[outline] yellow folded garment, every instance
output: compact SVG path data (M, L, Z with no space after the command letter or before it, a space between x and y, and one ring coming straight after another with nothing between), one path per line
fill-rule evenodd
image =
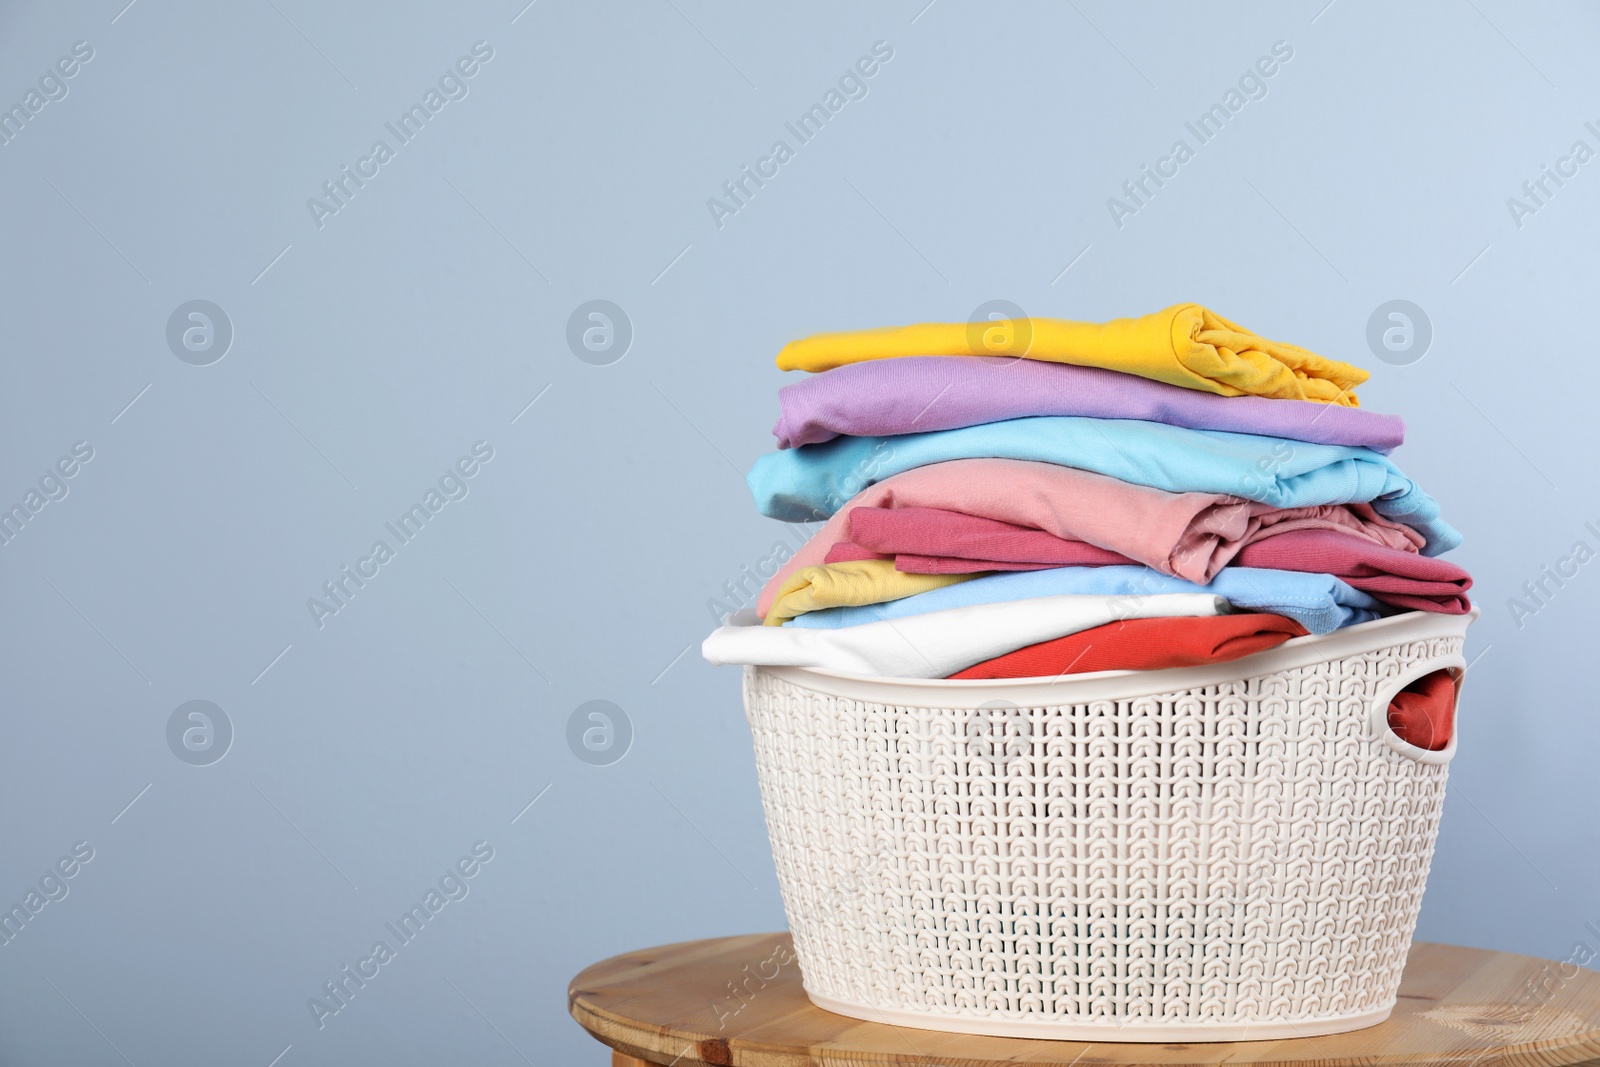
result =
M1012 356L1115 370L1195 390L1224 395L1319 401L1354 407L1359 405L1352 390L1370 376L1361 368L1329 359L1294 345L1266 340L1196 304L1182 304L1136 319L1118 319L1102 324L1038 318L987 322L930 324L815 335L786 344L776 360L782 370L822 371L865 360L922 355Z
M803 567L792 573L780 587L764 621L766 625L780 625L787 620L810 611L842 606L860 606L895 600L983 576L990 572L967 574L913 574L896 571L892 560L857 560L831 564Z

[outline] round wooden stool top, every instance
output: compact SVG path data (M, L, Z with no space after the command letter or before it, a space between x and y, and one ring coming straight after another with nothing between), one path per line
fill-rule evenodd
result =
M1413 944L1391 1019L1363 1030L1323 1037L1245 1042L1107 1044L968 1036L861 1021L818 1009L805 996L787 932L689 942L627 953L593 965L578 975L569 986L569 1011L592 1035L615 1050L615 1062L687 1066L808 1067L819 1065L982 1067L1023 1064L1101 1065L1292 1067L1373 1067L1404 1064L1461 1067L1559 1067L1600 1062L1600 974L1579 967L1511 954L1428 943Z

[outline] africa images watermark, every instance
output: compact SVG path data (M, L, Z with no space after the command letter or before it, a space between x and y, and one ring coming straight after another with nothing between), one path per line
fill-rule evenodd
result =
M353 565L345 564L335 579L324 582L322 591L326 599L310 596L305 603L317 630L323 629L327 618L342 611L365 585L380 574L382 567L397 557L398 548L410 544L448 503L465 499L470 491L469 483L494 456L494 449L488 442L480 440L472 445L471 454L462 456L437 481L437 488L430 486L419 503L414 504L397 518L384 524L395 545L382 538L375 541L367 554L357 559Z
M781 566L793 557L795 551L804 546L809 537L809 531L799 524L785 523L786 532L794 543L793 548L781 540L774 540L769 555L757 559L753 564L745 563L735 577L724 582L721 595L707 598L706 605L715 625L721 625L726 617L751 603L758 597L766 581L772 578Z
M469 55L462 56L438 78L437 87L430 86L423 95L421 101L413 104L394 121L385 123L385 128L396 142L393 147L383 138L374 141L367 154L356 161L354 168L345 164L333 179L323 183L324 200L314 196L307 199L306 206L318 230L322 229L328 216L335 215L350 203L357 192L380 173L380 168L395 158L399 147L409 144L449 102L464 100L470 92L468 83L494 56L494 49L482 39L472 45Z
M869 91L868 81L894 57L894 50L885 40L873 42L870 54L861 56L823 95L821 102L814 104L793 121L784 123L785 129L796 139L793 148L785 138L774 141L767 155L758 158L753 169L748 165L743 166L737 175L722 186L726 201L717 197L708 198L706 205L716 229L723 229L726 219L736 214L752 200L756 191L778 175L782 166L795 158L798 148L807 144L820 133L829 120L839 114L848 102L865 99Z
M1196 143L1193 148L1184 137L1176 140L1167 154L1157 159L1153 165L1142 165L1140 174L1121 185L1125 200L1114 196L1107 199L1106 204L1112 220L1118 229L1124 228L1126 218L1135 215L1150 202L1167 181L1179 175L1181 166L1194 158L1199 148L1218 136L1232 117L1242 111L1248 102L1264 99L1269 94L1268 81L1294 57L1294 50L1286 41L1280 40L1272 44L1269 55L1263 55L1237 79L1237 87L1230 87L1223 95L1221 102L1214 104L1193 121L1183 124Z
M62 456L40 476L37 489L31 487L21 496L21 501L6 508L0 504L0 546L8 545L20 534L27 524L51 502L64 500L70 492L69 480L76 476L82 468L94 458L94 449L87 441L81 440L74 443L69 454Z
M68 881L77 875L83 866L94 858L94 848L86 841L79 841L73 845L70 853L62 856L46 870L37 883L37 888L30 886L21 901L0 914L0 945L7 945L24 930L27 924L35 920L48 904L64 900L70 891Z
M1578 176L1581 166L1595 157L1597 151L1581 138L1574 141L1567 154L1556 159L1554 167L1542 163L1539 176L1521 184L1522 199L1515 196L1507 198L1506 205L1512 221L1518 230L1524 227L1526 217L1538 214L1567 182ZM1594 121L1586 121L1583 128L1600 143L1600 129Z
M719 1030L725 1029L728 1020L738 1015L767 985L778 977L784 967L796 961L797 957L789 945L779 943L774 945L766 957L756 962L753 971L751 963L745 963L740 972L741 977L729 980L726 984L728 995L710 1003L710 1009L717 1021Z
M1520 631L1526 624L1526 620L1545 608L1566 584L1577 577L1582 566L1597 556L1596 546L1600 544L1600 526L1592 521L1584 523L1584 529L1595 542L1580 538L1575 541L1568 553L1541 567L1539 576L1522 583L1523 600L1516 597L1508 598L1507 606Z
M804 529L803 522L824 522L868 486L879 480L896 451L889 439L881 439L849 474L840 479L837 488L828 492L820 509L815 509L808 519L785 522L786 529L798 548L803 546L812 532ZM724 581L721 593L727 600L709 596L706 606L715 623L720 625L726 616L743 608L758 598L762 587L795 553L782 541L774 541L770 553L756 561L753 570L750 564L743 565L737 577Z
M69 82L95 55L93 47L86 41L79 40L71 46L70 54L61 56L37 80L37 88L29 88L19 102L0 112L0 145L7 145L21 133L27 124L43 111L48 104L64 100L70 92Z
M394 945L386 937L375 941L368 955L358 958L353 966L345 964L336 977L323 983L321 996L308 996L307 1005L319 1030L325 1027L326 1019L341 1012L367 984L382 974L382 968L398 957L398 951L416 939L434 917L441 913L448 903L464 900L470 892L469 882L495 857L495 851L485 840L479 840L472 845L469 855L462 856L437 879L437 887L429 886L419 903L415 903L395 921L386 922L384 926Z

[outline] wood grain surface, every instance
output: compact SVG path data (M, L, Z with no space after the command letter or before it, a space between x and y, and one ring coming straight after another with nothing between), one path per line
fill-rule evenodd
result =
M569 1011L594 1037L615 1050L615 1067L727 1067L841 1067L845 1065L971 1067L1028 1064L1091 1067L1130 1064L1170 1067L1227 1064L1248 1067L1372 1067L1405 1064L1462 1067L1558 1067L1600 1064L1600 973L1514 954L1427 943L1413 944L1394 1013L1386 1023L1341 1035L1271 1041L1155 1044L1090 1043L969 1036L866 1022L824 1011L806 1000L787 932L696 941L632 952L597 963L580 973L569 986Z

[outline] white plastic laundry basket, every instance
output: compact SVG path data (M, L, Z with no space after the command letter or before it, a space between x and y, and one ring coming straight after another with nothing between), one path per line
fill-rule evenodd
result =
M1472 618L1416 612L1297 640L1237 662L1154 672L1107 672L1055 680L933 681L864 678L805 668L746 668L745 690L770 838L805 988L818 1007L861 1019L956 1032L1095 1041L1201 1041L1321 1035L1373 1025L1387 1017L1395 1001L1433 850L1455 738L1437 753L1407 745L1386 726L1389 701L1404 685L1441 668L1461 679L1463 634Z

